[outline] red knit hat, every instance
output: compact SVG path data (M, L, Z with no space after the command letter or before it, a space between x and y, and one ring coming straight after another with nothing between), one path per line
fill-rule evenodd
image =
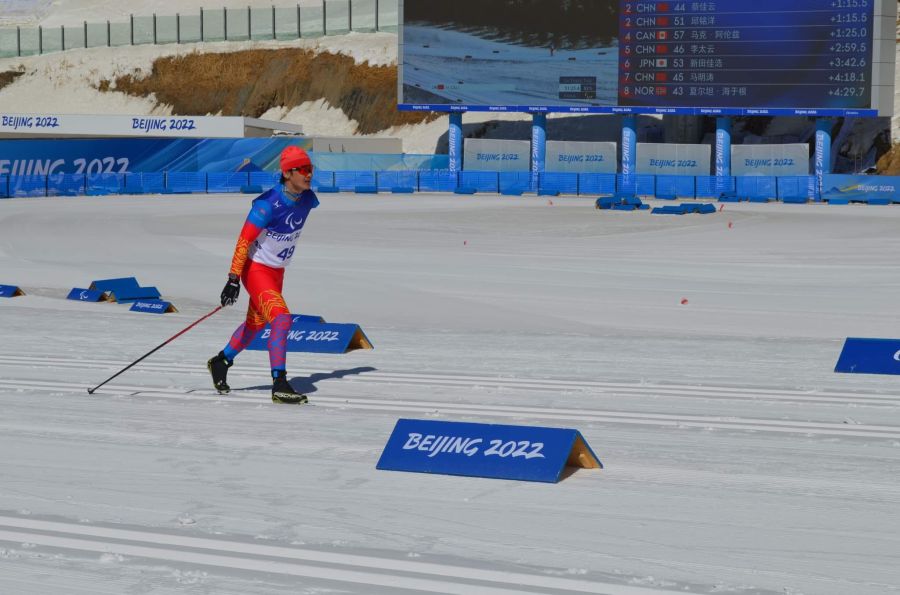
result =
M305 150L296 146L290 145L283 150L280 156L280 170L283 172L295 168L299 168L305 166L311 166L311 162L310 158Z

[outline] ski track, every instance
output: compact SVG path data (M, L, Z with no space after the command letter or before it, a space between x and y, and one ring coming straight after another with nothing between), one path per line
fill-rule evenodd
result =
M350 394L343 385L336 396L314 396L314 404L319 407L428 415L438 412L485 417L643 425L648 426L702 428L864 438L900 439L900 426L797 421L718 416L680 415L661 413L502 405L363 398ZM355 383L371 382L421 386L488 387L511 389L575 390L643 396L714 399L749 399L845 405L849 404L888 407L900 407L900 395L838 392L816 393L801 391L727 387L694 387L674 385L609 383L589 381L508 378L494 378L482 376L373 372L349 381ZM180 387L155 387L121 384L114 381L98 390L94 396L105 395L184 400L258 404L267 393L260 391L241 391L243 395L220 395L211 390ZM70 369L116 371L128 363L112 360L80 360L57 357L31 357L0 354L0 367L47 366ZM80 383L27 379L0 378L0 388L16 391L42 390L83 393L88 387ZM205 377L207 373L195 365L155 362L142 364L144 368ZM242 376L268 379L268 374L248 372Z
M534 592L646 595L676 592L583 581L532 574L497 571L352 554L347 554L219 539L202 538L143 530L126 529L40 520L0 515L0 542L24 543L65 550L111 554L171 562L325 580L330 582L380 586L423 592L459 594L506 595Z

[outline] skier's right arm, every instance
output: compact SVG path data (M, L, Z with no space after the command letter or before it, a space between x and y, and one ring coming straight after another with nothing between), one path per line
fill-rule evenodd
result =
M260 234L272 219L272 207L268 202L260 200L254 202L238 238L232 260L231 268L228 275L228 281L221 295L221 302L223 306L231 305L236 302L240 289L239 279L246 265L250 245Z

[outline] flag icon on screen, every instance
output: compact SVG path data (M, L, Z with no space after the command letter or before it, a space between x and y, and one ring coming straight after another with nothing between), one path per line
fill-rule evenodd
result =
M664 40L668 39L668 36L667 31L661 31L657 32L657 38L660 40Z
M669 4L666 2L662 2L657 4L657 11L660 12L665 12L669 11Z
M658 68L666 68L668 62L666 58L659 58L655 60L655 66Z

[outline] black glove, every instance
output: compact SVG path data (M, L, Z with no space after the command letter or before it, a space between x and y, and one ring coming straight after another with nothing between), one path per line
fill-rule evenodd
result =
M237 301L240 291L239 276L232 274L228 274L228 280L221 294L221 304L223 307L233 305Z

